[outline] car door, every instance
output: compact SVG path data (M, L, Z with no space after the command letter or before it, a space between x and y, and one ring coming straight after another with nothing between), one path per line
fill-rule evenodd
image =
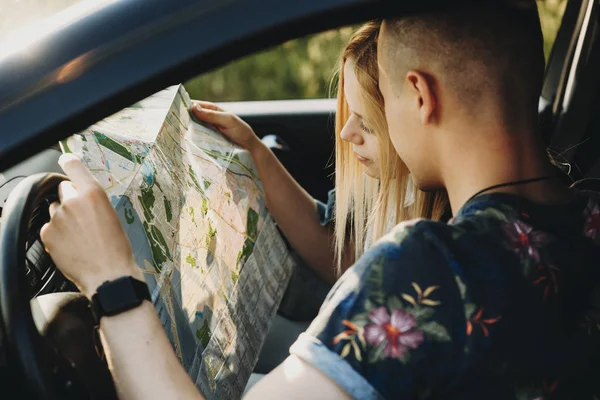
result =
M570 0L567 5L565 12L546 71L545 81L540 103L540 112L544 136L555 161L565 169L575 181L591 177L600 177L600 18L598 1L588 0Z

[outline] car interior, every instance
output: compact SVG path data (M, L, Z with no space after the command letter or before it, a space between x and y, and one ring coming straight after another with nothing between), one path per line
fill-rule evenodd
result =
M600 2L589 0L569 0L546 69L546 76L539 107L540 126L550 154L560 168L567 172L575 184L582 189L600 190ZM278 157L290 173L315 199L326 201L328 191L333 188L333 166L335 99L314 99L219 103L221 107L238 115L247 122ZM97 337L87 331L92 324L82 322L86 317L86 304L80 300L50 296L47 303L34 303L33 317L38 332L58 344L55 349L61 356L51 355L40 345L30 346L25 354L32 358L45 357L62 360L54 366L52 382L61 382L60 389L55 389L60 398L82 398L82 393L91 398L108 398L117 397L103 357L98 357L99 345L82 339ZM74 291L74 286L54 267L39 238L39 230L48 217L47 207L52 197L34 196L33 191L44 192L38 184L21 193L25 216L1 211L1 224L15 226L16 234L3 236L1 250L4 254L10 246L19 246L25 236L25 247L11 258L2 253L2 265L17 263L21 271L2 272L0 279L0 302L4 302L0 335L0 342L12 334L7 331L16 324L7 324L6 318L16 318L20 313L7 311L6 299L13 295L13 301L18 302L16 292L27 287L27 300L48 294ZM14 188L28 177L41 173L63 173L57 163L61 151L54 139L77 131L70 129L61 134L56 129L67 125L52 125L47 132L53 132L53 143L46 143L46 139L32 147L26 158L5 153L8 146L2 149L2 171L0 177L0 206L15 193ZM306 324L315 316L327 290L314 292L304 271L293 278L280 308L280 317L286 320ZM32 384L46 387L41 372L24 374L22 365L11 369L15 353L0 351L0 366L8 366L5 373L0 370L1 385L40 379ZM145 97L152 86L145 86L143 90L131 90L118 101L112 101L110 111ZM92 119L106 116L108 111L94 112L88 110L87 119L75 116L70 127L80 128ZM263 362L259 359L257 372L266 373L276 361ZM51 318L36 319L36 307L44 307ZM362 17L353 15L330 24L350 23ZM166 80L161 77L156 79L153 87L165 87ZM80 369L74 372L67 360L75 360ZM2 96L0 97L0 128L3 120ZM25 341L32 334L19 331ZM256 49L235 52L237 57ZM312 291L311 295L303 299L303 291ZM173 74L181 82L185 76ZM32 141L24 137L23 146ZM346 9L338 15L350 15ZM20 144L13 149L23 149ZM44 356L33 354L46 352ZM27 219L26 226L20 221ZM191 69L187 66L180 71Z

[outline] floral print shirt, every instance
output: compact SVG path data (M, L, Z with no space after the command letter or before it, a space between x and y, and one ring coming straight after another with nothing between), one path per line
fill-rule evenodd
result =
M574 191L574 199L567 205L539 205L509 194L497 193L479 196L464 206L448 224L423 220L401 224L376 244L335 284L312 325L291 348L291 352L318 368L355 399L420 399L433 398L456 399L591 399L600 392L598 362L600 330L600 201L590 193Z

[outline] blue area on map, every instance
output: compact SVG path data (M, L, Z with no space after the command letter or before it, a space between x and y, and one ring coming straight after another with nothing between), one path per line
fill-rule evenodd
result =
M102 139L106 139L107 137L107 136L103 134L98 132L93 132L96 134L92 135L92 136L95 142L98 143L99 143L99 140L96 135L102 136L101 137Z
M263 197L262 196L258 196L257 198L257 202L259 207L260 217L263 219L267 218L268 214L268 210L266 207L266 205Z
M117 212L120 221L131 243L135 260L138 266L144 266L146 261L152 264L153 262L151 249L141 219L127 196L113 196L110 201ZM170 294L174 314L175 328L180 345L180 350L183 357L183 365L188 372L196 356L197 347L201 347L191 327L186 313L182 307L181 281L179 270L175 267L171 276L172 290ZM168 310L162 299L158 298L154 304L171 344L175 343ZM146 273L144 275L151 294L157 289L156 275ZM126 211L129 218L133 217L133 222L127 224ZM196 313L196 319L204 317L202 312L199 317ZM175 264L179 264L179 260L174 260Z
M113 195L110 200L113 207L114 208L116 208L121 198L121 196L115 196ZM125 220L124 220L120 222L123 224L123 221L127 221ZM124 213L124 210L123 211Z
M111 202L117 213L120 221L131 243L136 263L140 266L144 266L146 261L152 264L153 261L151 249L141 220L137 212L134 208L130 200L127 196L111 196ZM145 274L151 293L156 284L155 277ZM133 216L133 222L127 224L126 211L130 221Z
M153 171L147 163L143 163L141 167L145 180L148 185L152 185L154 180Z

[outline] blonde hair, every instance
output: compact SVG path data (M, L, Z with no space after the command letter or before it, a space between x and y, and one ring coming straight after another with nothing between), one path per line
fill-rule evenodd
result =
M439 220L447 207L448 201L445 193L425 193L415 188L410 181L409 171L394 149L390 140L383 106L383 98L378 88L377 42L381 22L372 21L365 24L354 33L341 56L338 73L337 102L335 133L335 158L336 170L335 183L336 189L334 246L338 273L342 272L342 258L350 256L347 251L353 251L354 260L358 259L371 244L382 236L393 226L405 220L420 217L430 219ZM356 159L351 144L341 139L340 134L350 115L344 92L344 66L347 59L352 59L355 65L354 70L360 87L359 95L364 107L363 112L377 136L380 149L380 176L378 180L365 175L365 167ZM407 197L412 194L414 201L408 205Z

